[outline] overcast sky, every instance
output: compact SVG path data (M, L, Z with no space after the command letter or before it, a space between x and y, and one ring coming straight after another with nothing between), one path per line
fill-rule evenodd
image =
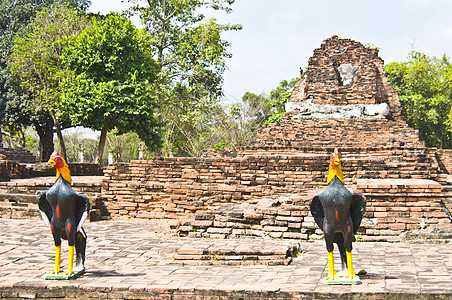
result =
M404 61L411 49L423 52L430 56L452 55L452 0L316 0L235 0L232 13L215 15L218 20L223 23L239 24L243 25L243 30L225 34L223 38L232 44L228 51L234 56L227 61L228 70L224 73L224 85L225 97L232 101L239 101L245 92L262 93L268 94L280 81L298 76L300 67L305 68L315 48L318 48L323 40L333 35L358 41L365 45L372 45L380 48L380 57L387 63L394 61ZM128 7L127 1L122 4L121 0L92 0L90 11L105 13L112 11L120 11Z

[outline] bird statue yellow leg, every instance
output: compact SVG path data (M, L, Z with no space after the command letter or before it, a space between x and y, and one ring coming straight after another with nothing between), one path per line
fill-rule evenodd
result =
M355 273L355 272L352 265L352 256L351 251L346 251L347 265L347 273L345 277L345 278L350 279L355 279L359 278Z
M53 272L50 273L57 274L60 272L60 266L62 261L61 258L61 245L59 246L55 246L55 266Z
M66 273L65 271L65 275L69 275L73 274L73 265L74 251L74 247L76 246L69 246L69 255L68 268Z
M334 266L333 251L329 252L328 253L328 260L329 270L328 275L326 279L327 280L335 280L338 278L334 268Z

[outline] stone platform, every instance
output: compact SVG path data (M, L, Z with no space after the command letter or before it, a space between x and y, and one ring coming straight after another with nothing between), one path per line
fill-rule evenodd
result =
M50 231L41 220L14 220L0 219L0 298L15 299L81 298L89 299L276 299L452 299L452 247L448 244L417 244L377 242L358 242L354 244L354 266L356 271L364 270L368 273L361 276L362 284L350 286L329 286L322 283L327 273L327 256L323 241L307 242L300 243L300 254L288 265L197 265L189 266L178 262L173 258L179 249L193 245L194 239L173 237L168 222L139 220L94 222L85 224L88 238L86 273L76 280L64 281L43 280L44 273L53 267L54 251ZM240 242L242 247L278 246L284 250L284 240L276 239L242 238ZM201 239L213 245L228 242L223 239ZM67 263L67 244L63 245L63 268ZM336 266L339 266L338 255L335 251ZM230 240L233 245L239 240Z

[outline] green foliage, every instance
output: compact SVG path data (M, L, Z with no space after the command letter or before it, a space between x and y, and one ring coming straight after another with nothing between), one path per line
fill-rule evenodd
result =
M174 0L148 0L144 1L131 1L136 4L132 9L134 13L139 13L142 21L151 39L151 46L154 51L156 59L160 65L162 70L159 77L158 102L161 106L160 119L166 121L164 140L164 155L191 156L198 155L209 141L211 136L212 112L216 110L219 99L222 95L223 73L226 67L225 60L231 56L226 49L231 45L221 38L224 32L241 29L241 25L225 25L217 23L214 19L208 19L199 11L204 11L208 8L219 10L231 11L229 6L235 2L231 0L188 0L184 1Z
M147 42L148 38L144 32L139 30L129 21L118 15L111 15L102 20L94 18L92 26L83 31L76 37L69 38L66 42L67 47L63 50L62 59L71 74L64 82L63 87L62 100L60 109L69 111L71 120L75 125L80 125L102 131L105 135L108 130L116 129L117 133L121 134L133 131L144 141L149 148L155 150L161 146L161 138L158 130L161 124L154 116L156 105L153 87L153 83L159 70L157 65L152 58ZM106 136L100 136L98 157L102 156Z
M80 151L84 152L83 153L83 162L96 162L97 142L94 138L84 137L80 131L76 130L71 132L63 131L63 134L67 150L67 154L68 162L80 162ZM61 150L58 144L57 143L54 150L58 152Z
M14 41L18 35L22 34L26 27L34 18L36 14L44 8L48 8L57 3L64 3L73 8L79 8L83 10L86 10L90 4L90 1L84 0L76 1L78 0L68 0L64 1L60 0L22 0L18 1L14 0L2 0L0 3L0 36L2 37L0 40L0 68L2 69L6 67L6 60L10 53L10 51L14 45Z
M259 130L272 123L278 122L285 112L285 103L289 100L291 92L299 78L295 78L289 81L285 80L281 81L277 87L270 92L270 97L263 94L258 95L253 93L247 92L242 96L242 102L233 104L220 110L217 110L213 118L216 122L214 123L215 127L214 134L210 136L214 148L221 149L225 147L240 146L245 146L253 143Z
M41 143L45 149L41 154L41 160L47 160L53 148L53 138L48 136L53 134L53 130L47 130L55 125L58 134L62 127L69 126L62 115L59 120L54 116L60 97L60 84L67 74L62 66L60 56L63 49L62 41L68 36L78 34L87 24L86 19L81 11L71 8L67 5L59 3L42 9L36 16L21 35L17 35L8 62L9 82L10 90L4 120L10 131L14 129L10 124L22 126L34 124L40 137ZM59 135L62 148L64 145L61 135ZM43 140L49 142L44 144Z
M2 0L0 3L0 94L0 120L7 129L11 128L16 129L19 125L28 126L30 123L30 118L26 117L22 119L15 117L9 119L9 112L20 109L18 101L24 100L22 96L17 94L7 82L9 75L7 71L8 62L8 58L14 45L14 41L20 36L25 35L28 31L27 26L35 17L36 13L40 12L44 8L49 8L56 2L63 3L67 3L69 7L78 8L85 10L89 5L91 1L83 0L68 0L64 1L46 0L23 0L19 1L9 0ZM26 116L30 114L23 110L22 115ZM11 100L17 103L7 103Z
M62 44L62 40L68 36L78 34L86 24L85 18L76 11L65 6L60 5L49 8L45 8L39 13L30 25L30 32L24 36L17 38L10 59L9 69L12 75L12 80L18 82L25 93L31 94L34 101L34 106L41 106L47 109L54 109L59 98L59 83L64 80L66 73L62 66L60 57L63 49Z
M452 128L451 124L452 116L452 66L446 56L441 57L443 58L429 57L423 53L413 51L410 54L407 62L398 63L394 62L385 66L385 71L389 79L399 95L404 114L409 125L419 130L420 138L425 141L427 146L436 147L452 148Z
M221 150L227 148L231 146L227 140L223 140L217 143L218 144L213 145L213 148Z
M270 99L266 105L272 109L273 114L267 118L264 125L267 126L273 123L279 123L281 119L285 113L285 104L290 101L291 93L296 83L298 82L299 78L294 78L289 81L285 80L281 81L277 88L271 91L270 95Z
M112 154L114 162L129 162L134 159L138 159L140 150L141 150L144 158L148 158L151 156L152 152L147 149L144 145L144 143L140 141L136 133L131 132L122 135L114 134L112 133L108 135L107 142L107 147L108 151Z

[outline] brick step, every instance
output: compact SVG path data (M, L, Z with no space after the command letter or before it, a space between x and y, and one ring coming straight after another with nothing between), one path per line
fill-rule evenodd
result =
M53 184L41 185L24 185L20 186L16 185L8 185L3 182L0 182L0 193L28 194L39 195L43 191L47 190L51 188ZM101 187L97 186L81 184L74 184L72 187L73 190L78 193L92 194L101 192Z
M29 150L25 149L17 148L19 149L13 148L15 149L9 148L0 148L0 154L1 154L5 155L7 160L13 160L18 161L22 163L34 163L38 160L37 159Z
M10 196L9 200L0 201L0 218L25 219L41 219L41 218L37 203L37 196L31 195L13 194L13 197ZM108 212L101 198L97 196L91 196L90 199L91 207L90 212L88 218L91 221L97 221L110 219L109 218ZM0 198L4 195L0 195Z
M19 204L4 202L0 202L0 217L10 219L41 219L41 216L39 212L36 204L29 203L27 204Z
M442 188L442 192L445 193L450 193L452 197L452 185L443 185Z
M241 240L229 240L192 241L185 244L179 248L173 258L176 262L191 265L283 265L287 265L291 263L294 257L296 257L300 251L300 243L276 242L257 241L252 242Z
M3 202L9 202L18 204L19 203L37 203L37 195L33 194L17 193L1 193L0 196L0 201Z

